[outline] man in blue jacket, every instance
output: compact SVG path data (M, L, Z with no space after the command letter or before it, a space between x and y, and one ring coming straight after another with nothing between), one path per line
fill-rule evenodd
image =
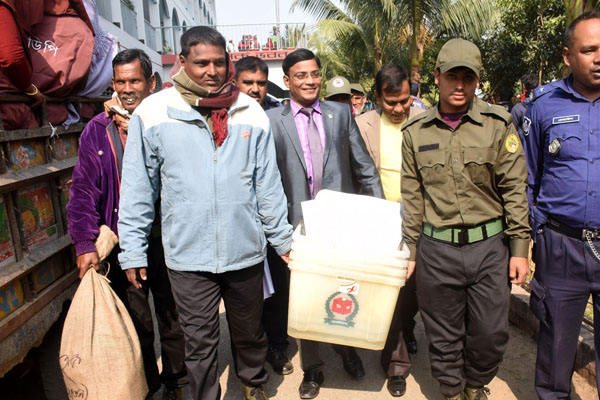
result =
M527 113L530 124L525 125L523 142L528 164L528 196L530 207L530 222L535 235L534 258L536 269L531 285L531 308L540 321L535 385L538 396L543 400L569 399L578 339L583 317L590 295L594 301L595 345L596 361L600 355L600 170L597 164L600 158L600 11L594 10L585 13L573 21L566 31L566 46L563 50L563 60L572 73L562 80L536 89Z
M155 89L155 79L152 73L152 64L146 53L139 49L128 49L117 54L113 60L113 87L116 94L104 104L106 111L97 115L86 125L79 142L78 161L73 172L70 200L67 206L68 218L68 230L75 247L81 279L90 268L100 269L100 260L95 244L100 232L100 226L105 225L117 235L119 195L123 155L127 142L128 123L131 115L137 107ZM165 263L161 241L160 220L156 217L152 231L148 238L148 276L143 285L132 286L128 281L125 273L118 267L117 258L119 250L117 245L104 261L110 266L108 276L112 288L125 305L133 321L140 342L145 374L150 396L159 390L162 382L165 386L162 399L181 399L181 386L187 383L184 361L184 337L179 325ZM154 347L154 333L152 312L149 302L150 291L153 299L161 346L162 370L159 374Z
M264 364L268 347L261 321L263 302L262 277L267 239L276 252L286 260L291 246L292 227L287 221L286 201L277 167L269 120L259 104L232 84L235 70L226 50L226 42L221 34L209 27L194 27L182 35L180 61L183 68L172 78L176 86L148 97L136 110L129 125L129 137L124 159L119 220L122 252L119 257L131 283L137 285L137 270L143 281L146 260L147 238L154 215L154 202L160 196L163 246L170 279L186 343L186 364L193 399L212 400L221 399L217 351L219 336L219 305L222 298L225 304L234 354L235 369L244 386L245 399L267 399L261 386L269 379Z

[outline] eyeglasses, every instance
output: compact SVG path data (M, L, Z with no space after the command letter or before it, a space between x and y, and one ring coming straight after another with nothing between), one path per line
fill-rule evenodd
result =
M316 70L309 73L304 72L293 75L293 78L299 81L302 81L306 79L307 79L309 75L311 78L316 80L321 78L321 74L320 71Z

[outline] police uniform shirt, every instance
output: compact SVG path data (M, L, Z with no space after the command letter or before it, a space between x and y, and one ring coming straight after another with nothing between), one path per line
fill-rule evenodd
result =
M532 211L532 227L536 230L549 216L571 227L594 229L600 228L600 132L600 99L591 101L576 91L572 85L572 75L562 80L537 88L524 120L524 145L527 158L528 174L528 196Z
M424 221L438 228L466 226L475 226L497 218L505 218L507 225L505 233L510 239L511 256L527 257L529 244L528 211L526 193L526 162L519 138L512 123L511 116L502 107L490 105L476 98L463 118L457 128L453 129L444 123L436 106L408 121L403 127L402 167L403 237L411 252L411 261L416 258L416 243Z

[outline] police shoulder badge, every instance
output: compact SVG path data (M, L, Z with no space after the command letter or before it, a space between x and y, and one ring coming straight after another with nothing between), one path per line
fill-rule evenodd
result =
M525 136L528 136L529 134L531 124L531 120L527 117L524 117L523 119L522 126L522 130Z
M519 146L519 140L516 134L510 134L507 138L505 144L505 146L508 152L513 153L514 153L518 150Z

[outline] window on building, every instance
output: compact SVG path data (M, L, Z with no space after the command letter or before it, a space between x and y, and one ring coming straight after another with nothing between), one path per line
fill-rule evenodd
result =
M178 50L180 46L179 41L181 34L180 23L177 12L175 8L173 8L172 15L172 23L173 29L172 27L174 53L178 54Z
M148 1L143 1L143 12L145 21L151 22L150 11L150 7L149 3L153 1L151 0L146 0Z

